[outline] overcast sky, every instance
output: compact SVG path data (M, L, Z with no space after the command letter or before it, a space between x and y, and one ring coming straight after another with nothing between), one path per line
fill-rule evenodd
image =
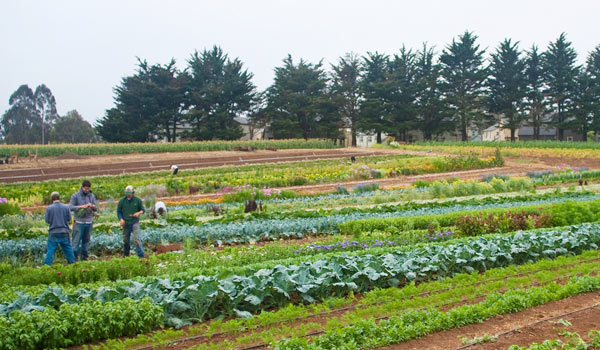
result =
M136 57L163 64L174 58L182 70L192 52L218 45L232 58L238 57L254 75L253 83L263 90L272 83L274 67L280 66L288 52L296 61L301 58L313 63L322 59L328 66L349 51L363 55L369 52L396 53L403 44L410 48L419 49L424 41L436 47L438 53L458 35L467 30L475 32L482 48L492 52L504 38L518 40L523 50L535 43L543 50L564 31L579 55L579 62L583 63L589 52L600 43L600 0L515 0L491 1L481 0L397 1L320 0L288 1L283 0L207 1L164 1L144 0L60 1L0 0L0 114L7 110L9 96L22 84L27 84L33 89L42 82L51 89L56 99L59 115L76 108L92 124L114 105L113 88L126 76L133 74L137 65Z

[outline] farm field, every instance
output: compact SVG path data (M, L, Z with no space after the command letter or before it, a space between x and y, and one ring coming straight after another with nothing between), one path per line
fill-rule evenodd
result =
M551 153L551 145L536 155L533 147L473 150L475 146L450 145L409 145L416 149L316 150L277 151L277 155L340 152L333 158L246 165L185 169L176 176L164 171L90 177L101 204L90 244L91 259L68 265L59 252L52 266L40 266L46 251L47 229L42 210L48 192L59 190L64 197L78 189L81 178L2 184L0 196L8 199L0 207L0 349L505 349L536 349L535 343L585 345L588 349L600 348L600 167L594 154L581 158L579 153ZM116 201L130 182L148 207L161 198L170 209L167 219L140 218L146 258L122 257L122 237L115 213ZM154 162L171 154L85 156L100 165L113 159ZM205 154L194 152L178 156L202 159L230 157L233 151ZM246 212L248 199L260 204L256 211ZM348 159L351 152L363 152L353 163ZM585 152L600 152L590 146Z

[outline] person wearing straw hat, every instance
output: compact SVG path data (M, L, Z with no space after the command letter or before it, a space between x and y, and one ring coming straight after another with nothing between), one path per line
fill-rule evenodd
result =
M53 203L46 208L45 216L45 220L49 225L49 231L47 245L47 252L45 257L44 264L51 265L53 261L54 254L59 244L69 264L75 263L75 258L71 244L69 235L70 235L69 225L71 221L71 213L69 208L67 205L60 203L60 196L58 192L51 192L51 199Z
M123 228L124 256L129 256L130 252L130 241L132 233L135 246L137 255L141 258L145 257L142 244L140 237L140 231L139 216L143 214L145 210L142 200L138 197L134 195L134 191L133 186L128 185L125 190L125 196L119 200L117 208L117 214L120 224Z

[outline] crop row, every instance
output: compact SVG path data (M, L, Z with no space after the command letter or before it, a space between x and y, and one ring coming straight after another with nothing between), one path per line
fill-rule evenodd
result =
M425 202L397 202L403 196L398 190L380 191L374 195L371 191L371 200L379 204L362 208L351 203L345 203L348 207L329 209L317 209L322 204L316 196L311 208L316 210L303 210L305 206L296 202L286 211L278 204L263 202L263 210L247 214L243 213L244 206L240 203L236 206L218 207L220 211L224 212L221 217L213 219L207 216L215 207L200 206L183 208L170 208L169 215L166 220L161 222L149 221L142 216L141 227L174 224L202 225L206 223L213 224L248 221L258 219L278 219L309 218L357 213L397 212L418 209L470 204L475 205L526 201L532 200L586 196L594 193L583 190L579 191L557 191L540 194L513 194L509 196L474 198L463 200L444 200ZM41 214L19 214L0 217L0 239L33 238L47 234L47 226ZM98 212L99 216L95 219L94 232L111 232L119 229L114 209L107 208ZM396 203L385 204L388 200Z
M166 325L180 326L195 320L226 315L250 316L253 312L270 308L283 306L294 300L312 303L332 295L345 295L350 292L362 292L377 287L381 288L403 285L411 281L420 281L449 276L463 272L483 271L490 268L532 262L537 260L571 254L578 254L585 250L598 248L600 241L600 224L584 224L558 230L520 232L510 235L486 236L458 241L452 244L429 244L421 248L405 251L379 247L376 254L334 255L327 259L302 262L290 265L277 265L271 268L246 268L245 273L223 277L198 275L180 279L147 278L143 283L120 284L116 287L82 288L66 295L60 287L49 287L34 299L23 294L12 302L0 304L0 314L6 315L16 310L30 310L35 307L58 306L63 303L76 304L89 300L114 301L129 297L137 301L149 296L155 304L164 306Z
M128 325L127 332L135 332L136 326L139 331L148 331L147 327L151 324L155 324L161 314L157 309L150 310L146 299L137 304L128 298L118 302L101 304L97 301L86 303L82 306L63 304L56 310L51 307L29 313L14 312L8 318L0 317L0 322L4 319L6 344L18 344L8 348L30 349L35 347L17 336L21 333L30 334L26 341L37 341L44 344L71 345L102 339L101 334L116 334L112 337L133 333L121 333L113 328L122 322ZM564 277L579 274L585 274L597 269L598 262L585 263L591 258L597 257L597 253L589 252L581 256L559 259L555 261L541 261L537 263L518 267L514 266L504 269L489 270L482 274L461 275L451 279L420 284L416 286L412 284L402 289L380 289L367 293L364 298L358 301L362 306L357 305L357 316L345 317L349 319L362 318L366 312L377 312L377 310L391 310L388 303L393 302L393 310L402 310L408 307L420 307L432 304L433 300L445 301L459 300L481 290L492 292L500 288L515 288L527 286L533 282L544 284L555 276L560 275ZM241 327L251 328L273 324L273 320L290 321L308 311L329 310L327 305L339 307L356 302L352 297L345 301L338 299L327 301L316 308L302 305L288 307L279 311L263 313L252 318L230 320L225 323L218 322L195 330L189 328L187 334L214 334L219 328L239 331ZM51 332L45 328L32 330L31 322L44 325L52 321L61 332ZM113 316L115 307L124 307L125 315ZM78 318L69 322L57 318L59 315ZM96 325L91 332L85 332L84 325ZM181 332L169 331L164 333L173 336ZM128 342L128 346L119 349L131 348L132 342ZM104 320L107 324L100 325L98 320ZM140 314L131 313L140 308ZM521 275L533 272L532 276ZM41 333L44 337L34 337ZM124 322L120 316L128 320ZM22 321L17 323L14 318ZM474 283L478 283L474 290ZM49 315L46 319L44 313Z
M311 140L295 139L288 140L239 141L204 141L188 142L166 143L127 143L109 144L105 143L89 144L63 144L41 145L0 145L0 154L17 154L21 157L27 156L29 151L38 153L38 156L58 156L67 152L82 155L96 155L119 154L142 153L183 152L214 151L223 151L234 150L235 147L245 147L252 146L262 150L268 147L273 147L279 149L328 149L340 147L329 140L321 140L315 139Z
M584 275L598 270L598 251L589 251L580 256L564 257L553 260L544 260L531 264L488 270L481 274L462 274L444 280L408 285L402 288L388 288L369 291L361 299L351 296L343 298L335 297L326 299L321 304L297 305L289 305L281 309L261 313L245 319L236 318L224 322L218 321L190 326L185 332L173 330L155 332L122 341L109 341L100 346L91 346L96 350L121 350L149 343L166 346L170 342L180 342L187 337L192 336L195 340L228 334L238 334L236 340L218 341L205 345L193 347L193 349L214 349L233 348L295 336L301 336L321 330L324 325L315 322L313 316L327 319L327 325L340 324L347 325L364 318L396 315L409 308L438 307L481 297L487 294L508 289L525 288L534 285L544 285L556 280L554 276L559 276L563 279L578 275ZM302 326L292 328L287 325L302 320ZM259 329L251 334L246 333ZM340 311L346 311L341 316Z
M551 284L545 286L526 289L509 290L504 293L497 293L490 295L481 302L476 304L459 306L444 312L435 309L419 310L407 310L399 316L394 316L379 322L373 319L362 320L343 328L327 329L325 333L309 343L306 338L294 338L276 343L272 346L272 350L284 350L301 349L312 350L345 348L345 344L353 344L352 349L362 349L378 347L402 342L429 334L474 323L480 323L495 316L519 311L557 300L600 289L600 276L586 276L571 278L565 285Z
M368 231L378 228L383 229L390 227L394 223L399 227L404 229L409 222L413 223L410 229L419 228L426 228L431 219L443 223L435 215L457 212L449 215L444 218L453 221L461 215L468 215L470 211L479 211L491 208L499 209L504 208L532 206L542 206L546 203L559 203L570 199L578 201L594 200L597 196L576 196L575 198L563 197L553 201L548 199L520 202L480 205L461 205L439 208L425 208L393 212L355 213L307 218L286 219L258 220L220 224L207 224L202 226L186 225L173 225L162 228L145 228L140 236L144 242L152 244L162 244L166 242L183 242L190 239L198 244L226 244L254 242L264 240L273 240L285 237L302 237L306 235L321 233L335 233L340 226L342 232L349 233ZM29 257L39 261L46 251L46 239L40 238L22 239L5 241L0 248L0 258L16 260ZM114 234L96 234L89 247L90 251L98 254L116 252L122 250L122 238Z
M588 337L589 341L587 342L578 334L574 332L562 331L561 330L560 335L567 339L566 343L559 339L548 339L539 344L538 343L534 343L526 347L522 347L517 345L513 345L508 348L508 350L551 350L555 349L568 350L583 350L581 349L595 350L600 349L600 330L590 330L588 333Z
M470 147L478 147L495 148L499 147L502 149L507 148L511 149L534 148L557 149L589 149L600 150L600 143L596 142L573 142L553 141L547 140L549 141L520 141L514 142L492 141L476 141L466 142L462 141L458 142L446 141L442 142L428 141L414 143L414 145L425 146L447 146Z
M500 147L502 156L525 157L538 158L544 157L561 158L598 158L600 154L597 149L587 148L568 148L524 147L518 148L504 147ZM453 145L443 143L438 145L413 144L409 145L399 145L379 146L382 147L389 147L410 150L433 151L456 154L477 154L481 156L492 155L496 153L497 147L482 146L478 144L469 143ZM594 147L599 147L594 142ZM588 142L584 145L590 145ZM573 145L578 145L578 142Z
M126 185L133 185L136 189L138 196L142 196L191 193L189 192L212 193L231 189L236 186L273 187L280 187L331 182L346 180L356 180L394 176L402 174L420 174L491 167L495 165L495 159L480 159L476 157L457 157L453 158L435 157L416 157L408 155L378 156L360 157L354 165L345 159L322 160L254 165L220 167L218 173L212 168L206 168L182 171L176 176L170 176L169 171L163 171L112 176L93 177L89 178L93 185L93 191L98 199L118 198L123 195L123 190ZM64 179L33 183L25 183L7 184L3 186L3 195L7 198L17 200L21 203L48 201L49 195L53 190L62 193L75 193L79 188L82 179Z

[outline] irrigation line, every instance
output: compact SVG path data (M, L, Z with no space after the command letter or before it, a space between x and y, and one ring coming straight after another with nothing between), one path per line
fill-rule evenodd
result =
M462 288L472 287L510 278L514 278L521 277L545 271L554 270L554 267L540 269L526 273L513 274L502 277L494 278L469 284L461 287ZM292 320L286 321L286 323L304 320L315 317L325 316L334 313L356 309L359 305L345 307L306 316L299 316ZM161 346L168 346L172 344L205 338L209 338L204 334L182 338L179 338L160 345ZM217 336L227 335L228 334L254 330L260 327L266 327L270 325L264 325L251 329L246 327L233 331L224 331L211 334L211 338ZM423 296L437 294L453 289L453 287L449 287L432 291L420 293L409 297L408 300ZM600 258L593 258L561 266L560 269L565 269L573 266L586 264L596 261L600 261ZM248 350L266 347L269 344L260 344L245 348L241 350ZM441 307L469 301L472 298L439 305ZM155 349L154 344L132 349L138 350ZM314 331L303 336L307 337L324 333L324 331ZM386 303L386 301L376 302L367 306L376 306ZM374 319L378 320L390 318L387 316ZM475 296L476 299L489 294ZM548 282L560 280L563 276Z
M528 324L524 326L518 326L510 330L498 333L493 336L495 338L506 335L527 327L531 327L541 323L550 321L551 320L564 317L573 314L585 311L591 309L600 307L600 304L595 304L590 306L572 311L558 315L536 321ZM479 345L482 343L474 343L468 344L457 348L454 350L460 350L469 348L473 346Z

